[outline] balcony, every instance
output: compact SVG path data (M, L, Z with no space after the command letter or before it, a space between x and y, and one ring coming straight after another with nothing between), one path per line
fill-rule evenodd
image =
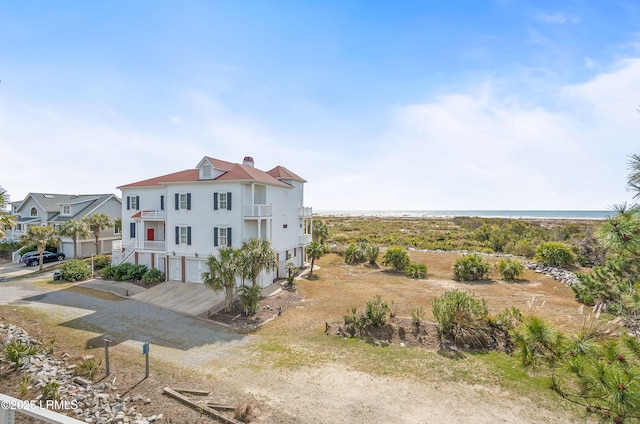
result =
M272 217L272 205L260 204L254 204L252 205L246 205L244 208L244 217L247 218L256 217L254 218L268 217Z
M299 218L311 218L312 216L312 207L303 207L299 208Z
M150 220L154 219L159 220L165 220L166 218L166 212L164 211L152 210L154 211L142 211L141 214L141 219Z
M165 248L166 244L164 240L160 241L156 240L157 241L144 241L143 244L142 249L147 250L161 251L165 251Z
M306 234L299 236L298 244L299 243L301 245L307 245L311 243L312 239L312 235L310 234Z

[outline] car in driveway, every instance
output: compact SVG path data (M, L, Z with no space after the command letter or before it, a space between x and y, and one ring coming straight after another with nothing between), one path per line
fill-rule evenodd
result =
M39 265L40 257L39 252L28 252L21 257L20 262L25 264L27 266L34 266ZM43 263L58 261L61 261L65 259L65 255L62 253L56 253L45 251L43 254Z

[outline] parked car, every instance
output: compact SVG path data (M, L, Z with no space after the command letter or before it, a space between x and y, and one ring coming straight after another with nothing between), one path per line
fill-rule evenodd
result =
M28 252L22 256L20 261L27 266L34 266L39 265L40 257L39 252ZM61 253L56 253L45 251L43 254L43 263L51 262L56 261L61 261L65 259L65 255Z

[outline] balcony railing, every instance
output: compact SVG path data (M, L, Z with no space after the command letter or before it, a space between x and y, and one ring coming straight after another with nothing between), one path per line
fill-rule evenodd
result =
M272 217L272 205L260 204L254 204L252 205L246 205L244 208L244 217Z
M312 238L311 234L306 234L299 236L299 238L298 243L302 245L307 245L311 243L312 239Z
M312 217L312 207L302 207L300 208L299 209L299 217L302 218L308 218Z
M144 241L143 243L143 247L141 247L145 250L150 250L165 251L165 248L166 244L164 240L160 241L157 240L153 241Z
M141 214L141 218L144 219L166 219L166 212L164 211L160 211L154 210L156 211L142 211Z

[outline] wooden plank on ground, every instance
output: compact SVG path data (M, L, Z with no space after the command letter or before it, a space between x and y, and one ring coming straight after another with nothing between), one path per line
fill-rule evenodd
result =
M228 417L211 408L206 406L200 405L190 400L176 391L166 386L163 390L164 393L198 410L200 410L218 419L227 424L243 424L239 421L234 419L235 418Z
M172 390L174 390L181 393L187 393L196 395L207 396L210 394L210 391L208 390L191 389L185 388L175 388Z
M234 410L237 408L236 407L229 405L222 404L218 404L213 402L207 402L207 406L215 409L230 410Z

